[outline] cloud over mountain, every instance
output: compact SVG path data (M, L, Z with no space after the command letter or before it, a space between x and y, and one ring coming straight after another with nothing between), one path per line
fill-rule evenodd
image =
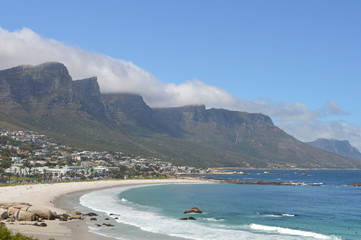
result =
M50 61L61 62L67 66L73 79L78 79L97 76L101 91L105 93L118 92L136 93L142 95L147 103L153 107L179 106L193 104L204 104L208 107L213 107L252 112L260 112L271 116L280 127L301 140L310 141L320 137L326 138L347 139L356 147L361 148L361 129L342 122L326 122L321 119L326 117L345 114L344 110L334 101L330 100L320 109L312 110L302 103L295 103L273 102L268 100L260 99L253 101L245 101L237 98L225 90L196 79L179 84L169 83L164 83L151 74L132 63L101 54L83 50L52 39L44 38L30 29L25 28L18 31L10 32L0 27L0 69L3 69L26 64L35 65Z

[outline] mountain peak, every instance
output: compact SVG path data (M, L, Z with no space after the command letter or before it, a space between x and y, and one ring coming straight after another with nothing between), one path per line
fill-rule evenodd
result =
M55 74L68 75L69 75L69 73L65 65L59 62L47 62L42 64L34 66L32 65L22 65L14 67L9 69L3 70L0 72L6 72L13 73L11 74L22 72L20 73L27 72L25 73L38 72L46 72Z
M312 142L308 142L308 144L322 149L333 153L339 154L339 155L355 159L361 159L361 154L357 148L351 145L349 141L347 140L342 140L330 139L320 138Z

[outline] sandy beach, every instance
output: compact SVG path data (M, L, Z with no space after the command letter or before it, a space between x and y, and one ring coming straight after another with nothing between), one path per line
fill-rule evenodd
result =
M98 189L132 185L155 184L182 183L199 183L201 181L181 179L167 179L163 180L115 180L103 181L81 182L57 183L44 184L24 185L4 187L0 187L0 203L19 202L28 203L37 206L45 207L58 213L68 213L74 210L70 202L65 200L64 195L73 194L80 197L84 193ZM13 231L21 233L38 238L40 240L46 240L50 238L54 238L57 240L81 239L94 240L110 239L88 232L87 223L83 220L73 220L69 222L61 222L57 220L50 221L46 221L48 227L38 227L31 225L34 222L26 222L24 221L12 223L7 223L7 227Z

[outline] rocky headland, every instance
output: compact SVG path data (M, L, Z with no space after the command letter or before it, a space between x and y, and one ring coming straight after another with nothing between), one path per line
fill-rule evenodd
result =
M361 183L355 183L353 184L349 184L349 186L361 187Z
M286 181L267 181L259 180L247 181L236 179L226 179L228 180L220 179L210 179L211 182L222 183L242 184L259 185L281 185L300 186L319 186L321 185L313 184L307 184L302 182Z

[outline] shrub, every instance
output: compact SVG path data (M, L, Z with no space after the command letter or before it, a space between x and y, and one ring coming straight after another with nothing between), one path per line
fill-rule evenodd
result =
M13 234L9 229L8 230L4 224L0 224L0 240L39 240L37 239L38 238L28 237L20 233ZM48 239L51 240L55 240L53 239Z

